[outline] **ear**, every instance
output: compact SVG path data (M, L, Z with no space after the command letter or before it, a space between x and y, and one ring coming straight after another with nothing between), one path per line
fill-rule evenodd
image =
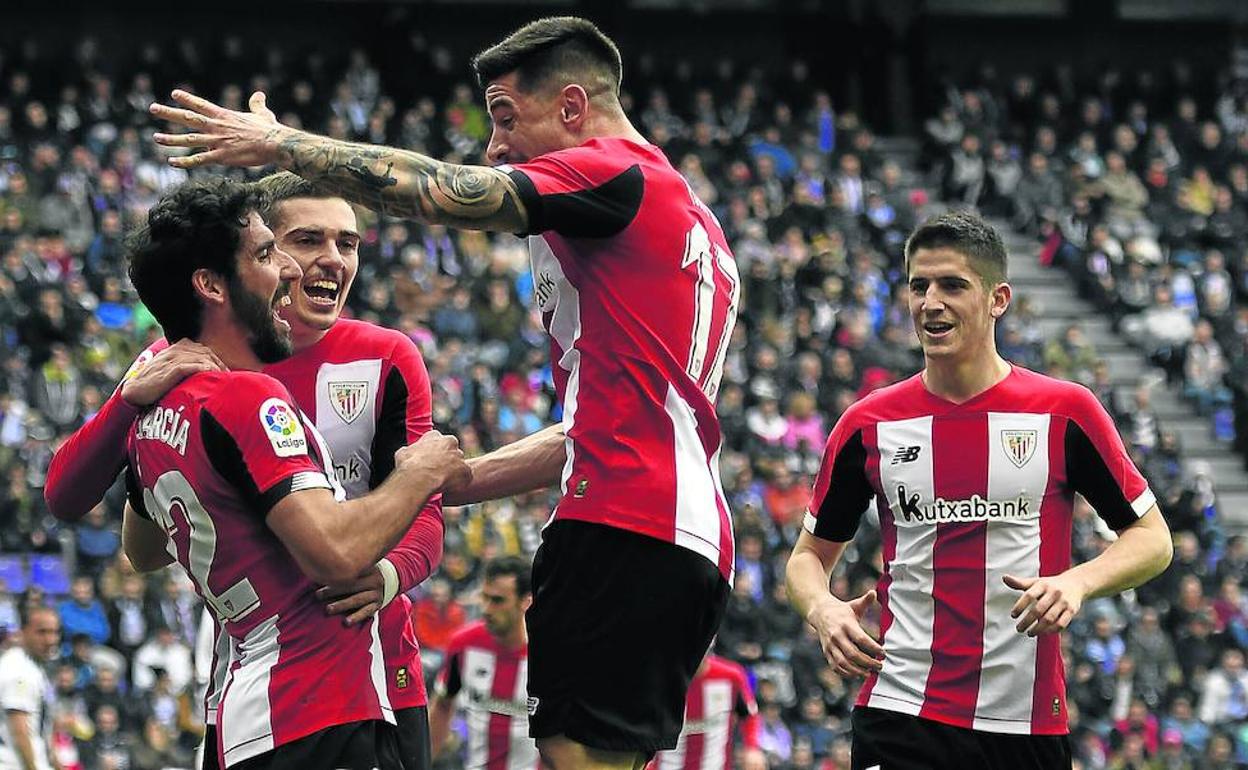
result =
M1012 299L1012 287L1007 283L1002 282L996 285L991 292L991 297L992 303L990 307L990 314L994 320L999 320L1007 311Z
M576 84L568 84L559 93L559 117L564 126L570 130L578 131L588 115L589 105L589 97L583 86Z
M225 278L215 271L204 268L200 268L193 273L191 278L193 290L205 307L224 306L228 300L228 291Z

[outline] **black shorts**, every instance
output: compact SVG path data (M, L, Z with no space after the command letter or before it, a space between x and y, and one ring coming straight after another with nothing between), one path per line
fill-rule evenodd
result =
M674 748L681 730L687 689L723 618L729 590L717 567L704 557L679 546L612 527L566 519L547 526L533 565L533 602L526 615L529 644L528 686L530 735L536 739L562 735L585 746L605 751L651 754L658 750Z
M993 733L964 728L880 709L857 707L852 714L852 770L1069 770L1073 765L1068 735L1020 735Z
M367 720L329 727L231 766L229 770L405 770L400 754L395 726L380 720Z
M218 753L216 726L209 723L205 728L205 733L202 753L203 757L201 770L221 770Z
M426 705L398 710L394 712L397 724L397 739L404 770L430 770L432 763L429 724Z

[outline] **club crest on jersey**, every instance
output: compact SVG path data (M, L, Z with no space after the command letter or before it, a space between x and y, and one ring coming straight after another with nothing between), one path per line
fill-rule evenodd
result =
M296 411L282 399L270 398L262 403L259 412L259 419L276 455L280 457L289 457L307 454L307 442L302 425Z
M1001 435L1004 448L1007 456L1014 465L1020 469L1031 459L1037 446L1039 433L1035 430L1004 430Z
M345 423L351 423L360 416L366 407L369 383L362 381L354 381L352 382L328 382L329 402L336 413Z

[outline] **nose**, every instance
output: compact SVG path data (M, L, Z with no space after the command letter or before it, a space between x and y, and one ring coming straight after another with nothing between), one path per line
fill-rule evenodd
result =
M486 156L487 162L491 165L498 165L506 162L509 151L509 145L499 136L499 132L497 126L492 132L486 151Z
M275 253L279 261L279 279L286 281L299 281L302 277L302 271L297 262L292 256L280 249L275 248Z
M346 262L339 249L337 242L331 239L327 239L325 249L317 258L318 265L328 272L332 272L336 273L345 269Z

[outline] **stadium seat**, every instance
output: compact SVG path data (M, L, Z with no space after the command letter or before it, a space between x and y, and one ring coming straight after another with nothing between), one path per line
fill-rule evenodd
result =
M70 587L70 576L63 561L59 556L39 555L31 557L31 582L43 588L46 593L59 596L68 594Z

